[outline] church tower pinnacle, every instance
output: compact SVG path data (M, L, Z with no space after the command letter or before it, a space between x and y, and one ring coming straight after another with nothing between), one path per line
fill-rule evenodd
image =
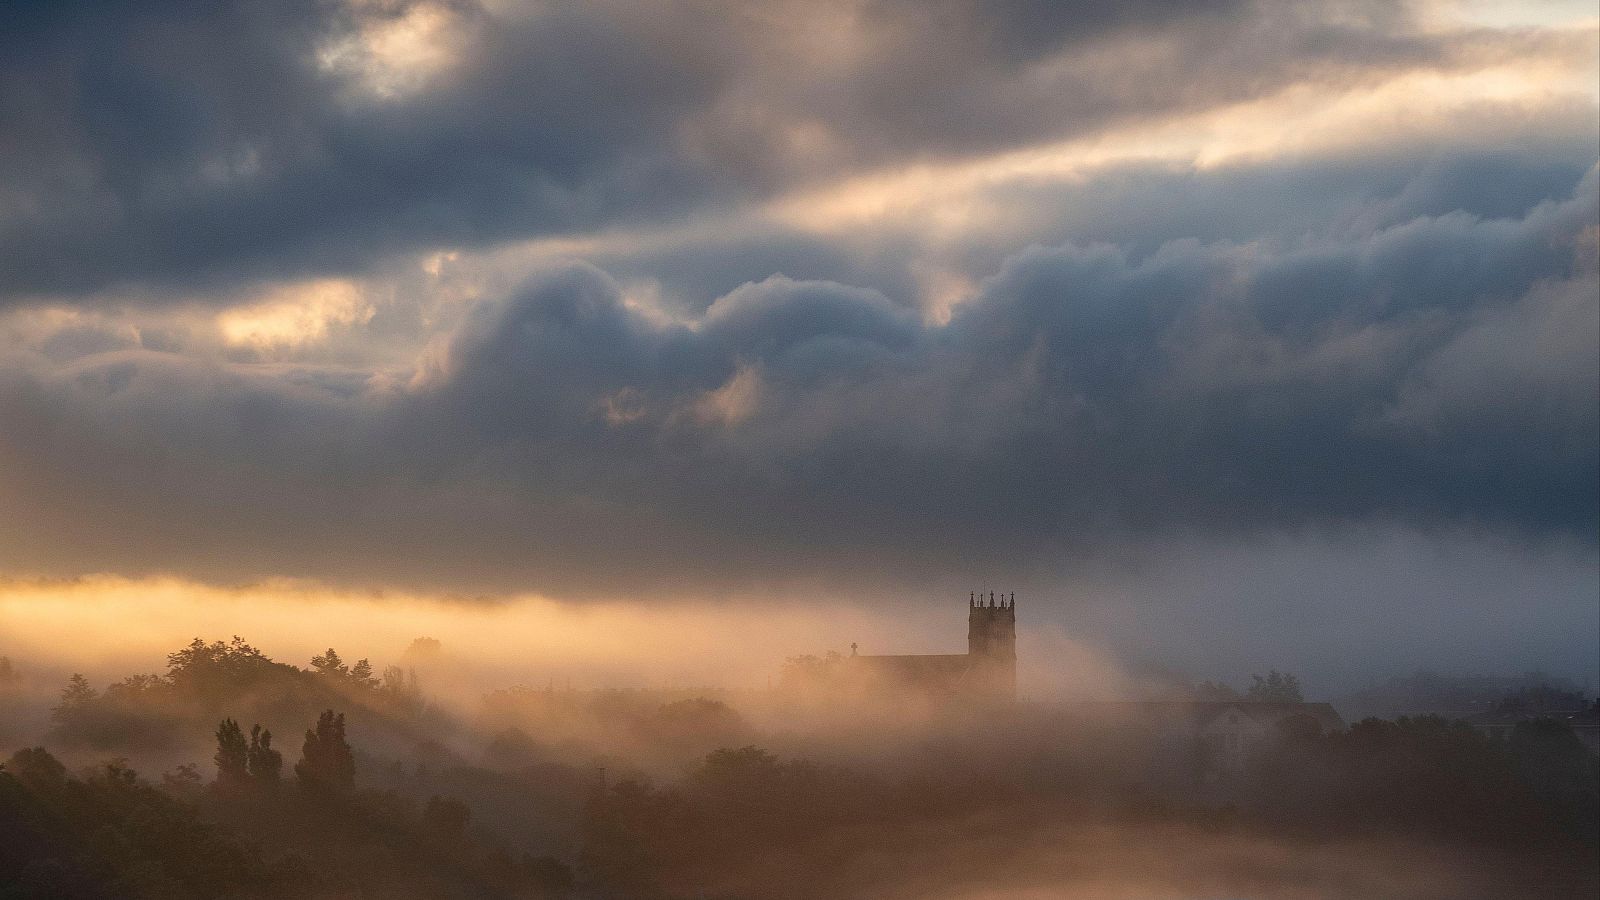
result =
M989 593L985 596L974 591L969 597L969 636L968 641L969 679L975 679L981 690L998 699L1015 699L1016 688L1015 595Z

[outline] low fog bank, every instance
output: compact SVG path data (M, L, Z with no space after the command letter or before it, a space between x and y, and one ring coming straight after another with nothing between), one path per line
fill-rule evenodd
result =
M1028 621L1058 624L1076 640L1112 653L1131 671L1237 682L1267 668L1294 668L1316 699L1331 700L1421 668L1449 675L1516 675L1536 669L1595 688L1600 682L1600 560L1589 546L1524 541L1464 530L1421 532L1398 528L1287 531L1269 540L1230 544L1198 540L1164 545L1159 551L1075 562L1071 574L1055 573L1014 589L1022 596L1052 598L1044 610L1023 606ZM1052 593L1052 585L1071 584L1068 593Z
M65 581L0 582L0 654L11 657L22 680L54 691L74 671L98 684L160 669L168 653L197 636L210 640L240 634L275 659L303 666L331 646L352 660L365 656L378 666L397 663L416 636L438 639L443 652L431 665L429 692L437 701L458 708L474 706L485 692L510 686L571 688L760 690L771 686L788 657L848 651L853 642L864 653L965 653L967 592L916 606L867 597L827 597L803 603L762 598L734 601L654 604L636 601L559 602L539 597L448 597L333 589L310 583L274 581L239 587L214 586L174 579L133 579L101 576ZM1107 652L1073 639L1041 603L1019 635L1022 689L1030 696L1075 699L1110 698L1140 690Z
M342 589L286 579L223 587L182 580L89 576L75 580L0 581L0 656L8 660L0 748L14 748L46 736L68 677L80 673L94 690L163 673L170 655L198 638L211 642L239 635L272 660L304 669L332 647L349 666L365 659L376 678L393 666L419 682L431 712L457 724L441 744L466 751L506 728L544 729L550 743L567 743L570 763L594 746L640 743L597 723L587 708L597 695L615 709L705 698L736 709L743 724L777 737L796 732L797 715L814 737L860 725L848 715L826 722L773 700L790 659L884 653L958 653L966 651L965 594L949 590L949 602L836 594L802 603L788 597L652 604L636 601L563 602L540 597L448 597ZM1236 558L1194 551L1176 554L1195 574L1183 582L1168 565L1136 573L1148 595L1083 574L1084 592L1069 597L1021 594L1018 640L1018 697L1035 705L1225 697L1273 669L1295 673L1303 700L1331 702L1350 721L1369 715L1483 713L1509 695L1546 685L1588 696L1595 654L1572 666L1540 647L1597 641L1596 627L1543 628L1515 610L1513 602L1458 601L1463 611L1440 636L1458 641L1470 618L1506 629L1495 655L1417 651L1406 658L1339 656L1342 676L1328 675L1338 631L1361 628L1323 602L1340 560L1287 546L1245 574ZM1586 563L1571 560L1569 574L1495 580L1470 563L1459 577L1477 579L1479 596L1559 595L1587 577ZM1360 594L1399 579L1412 551L1391 541L1382 548L1363 542L1344 551L1366 553L1372 569L1364 581L1345 579L1337 589ZM1219 613L1199 619L1173 611L1184 603L1213 605ZM625 754L668 766L682 762L665 754L629 749ZM1374 632L1414 614L1402 610L1367 621ZM141 761L164 766L193 761L175 750ZM923 724L913 705L900 704L891 720ZM1485 551L1479 561L1498 572L1508 559ZM204 748L208 733L171 746ZM1599 615L1590 596L1576 619ZM1268 606L1266 596L1286 598L1287 612ZM1437 594L1459 586L1425 579ZM433 649L422 655L413 646L419 636ZM1464 559L1437 551L1452 566Z
M713 686L736 689L762 687L786 656L860 648L862 653L935 653L964 651L964 598L975 589L1015 590L1019 597L1020 690L1033 699L1125 697L1149 692L1149 682L1218 680L1238 684L1272 668L1296 671L1311 699L1334 700L1420 669L1452 676L1514 676L1537 670L1593 690L1600 681L1600 556L1589 546L1524 542L1464 531L1430 533L1374 528L1300 532L1247 543L1184 541L1071 562L1070 571L1044 568L959 583L907 573L849 584L823 582L754 586L743 594L716 594L697 602L651 598L550 598L537 595L437 595L279 579L227 587L174 578L94 576L68 580L0 580L0 654L30 660L30 671L56 682L71 670L110 680L150 666L189 637L243 634L278 658L305 661L331 644L377 658L393 658L417 634L435 635L460 657L454 671L475 673L468 694L516 683L609 687Z
M675 774L685 762L719 746L695 731L714 725L718 712L695 708L697 701L714 703L738 724L714 732L724 742L747 740L759 731L784 748L825 754L864 720L821 701L797 706L781 698L790 659L841 657L853 642L864 652L965 652L965 597L914 618L906 608L842 604L714 603L564 603L536 597L442 598L380 592L353 592L288 581L229 588L176 580L137 580L107 577L0 584L0 656L10 661L0 725L0 749L8 751L50 738L72 761L91 762L114 750L142 768L162 770L207 759L212 715L254 716L278 733L295 733L319 692L294 680L334 650L347 669L360 663L374 683L392 677L424 697L430 732L423 738L382 726L367 749L416 762L418 742L450 757L476 761L508 730L539 736L542 761L584 766L610 755L657 774ZM1020 639L1020 678L1027 696L1055 701L1144 696L1171 689L1171 678L1134 678L1104 652L1072 639L1057 626L1031 625ZM231 708L209 695L200 706L146 688L161 685L173 656L197 641L226 656L230 639L278 665L267 688L230 689ZM98 734L63 744L57 706L75 676L105 704L135 704ZM909 742L927 726L932 711L911 704L868 719L879 730L875 744L887 748L891 722ZM334 704L351 693L341 684L324 698ZM369 724L359 707L352 712L353 726ZM270 696L275 691L294 695L293 703ZM393 711L379 708L374 724Z
M490 897L585 900L1184 898L1505 898L1591 895L1600 888L1600 760L1569 723L1574 704L1595 715L1593 696L1559 677L1458 679L1426 674L1373 683L1352 698L1389 719L1340 720L1313 679L1297 679L1292 654L1254 677L1195 678L1182 664L1158 665L1092 643L1020 605L1018 702L916 690L849 655L966 650L965 595L947 605L557 602L542 598L456 599L342 591L288 581L233 588L104 577L65 582L10 582L0 592L0 828L19 837L0 849L0 892L22 897ZM1497 734L1452 719L1457 708L1507 713Z

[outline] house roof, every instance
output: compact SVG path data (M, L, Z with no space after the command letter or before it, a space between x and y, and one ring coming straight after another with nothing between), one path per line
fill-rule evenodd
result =
M959 685L971 667L971 658L966 654L929 654L925 655L863 655L848 657L849 662L859 673L905 683L914 683L928 687L953 688Z
M1566 721L1572 728L1593 729L1600 728L1600 709L1592 707L1583 711L1567 717Z
M1522 722L1545 718L1563 721L1573 728L1591 728L1600 727L1600 715L1593 710L1579 711L1567 710L1555 711L1497 710L1466 717L1465 721L1476 727L1510 727Z
M924 654L920 655L862 655L849 657L853 664L879 670L918 675L927 674L963 674L970 666L971 660L967 654Z

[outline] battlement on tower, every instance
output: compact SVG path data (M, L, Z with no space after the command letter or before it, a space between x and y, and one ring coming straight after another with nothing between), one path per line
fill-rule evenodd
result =
M995 697L1014 699L1016 687L1015 595L988 593L986 597L976 591L969 596L968 679L976 690Z
M1015 592L1008 594L1002 592L998 594L991 591L986 596L984 592L970 592L969 597L969 609L986 609L1015 610Z

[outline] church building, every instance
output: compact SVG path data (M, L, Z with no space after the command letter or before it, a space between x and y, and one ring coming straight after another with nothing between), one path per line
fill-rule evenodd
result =
M968 648L965 654L899 655L857 655L853 644L847 670L857 681L870 682L875 689L890 692L914 694L937 699L959 699L981 701L1013 701L1016 695L1015 594L997 596L992 591L986 598L976 593L969 595Z

